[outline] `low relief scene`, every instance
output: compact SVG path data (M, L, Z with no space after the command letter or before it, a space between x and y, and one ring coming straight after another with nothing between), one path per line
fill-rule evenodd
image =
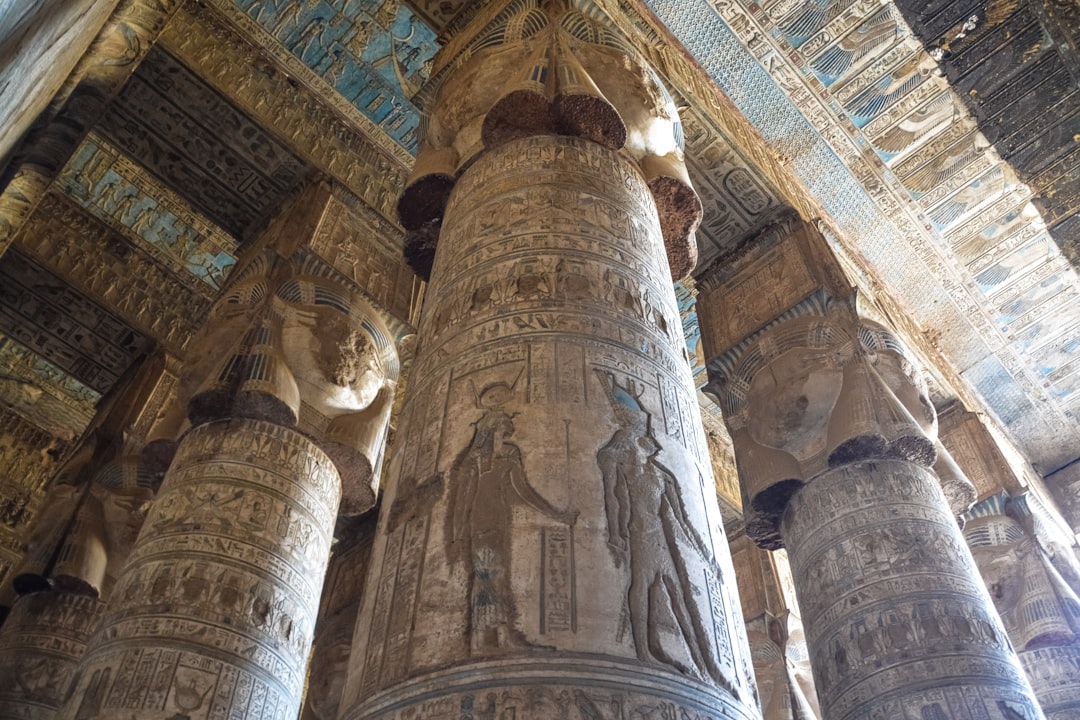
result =
M620 634L629 625L638 659L661 663L721 684L726 681L717 664L712 617L707 626L695 596L701 593L690 570L699 563L687 563L683 548L698 553L708 572L719 573L713 551L689 519L678 480L658 458L662 448L652 431L652 417L641 404L642 390L631 380L620 386L611 373L600 374L619 428L596 456L603 475L608 544L617 567L627 567L631 576L620 621ZM673 620L683 651L669 652L661 638L661 630Z
M893 0L0 0L0 720L1080 720L1080 9L1066 0Z
M510 412L515 388L504 383L495 383L484 388L476 396L477 409L483 413L473 424L474 432L469 445L456 456L448 477L448 514L446 522L448 557L452 565L462 567L468 576L468 616L466 627L472 652L530 645L518 627L520 623L511 582L514 571L512 552L514 545L512 527L516 507L525 506L571 529L578 514L571 509L561 510L554 507L529 483L520 447L513 442L515 412Z

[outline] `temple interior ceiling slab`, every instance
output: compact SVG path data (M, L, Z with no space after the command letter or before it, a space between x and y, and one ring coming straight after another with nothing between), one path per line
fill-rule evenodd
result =
M287 198L305 175L306 165L286 147L166 52L156 47L151 50L102 119L101 128L115 147L122 147L130 157L225 230L241 239Z
M633 3L588 0L588 12L606 12L649 56L682 112L689 171L706 209L698 237L701 269L720 260L793 207L808 217L820 216L831 240L855 265L864 285L887 295L889 311L916 330L925 351L945 357L951 370L937 375L932 394L941 403L976 392L1044 473L1075 459L1080 442L1080 281L1061 246L1079 204L1075 119L1076 60L1029 5L991 3L965 38L960 10L924 10L913 32L901 7L873 0L645 0ZM0 352L4 358L4 414L65 443L84 429L93 405L137 358L158 346L179 357L259 228L308 179L321 173L335 185L314 252L383 307L405 333L418 287L399 257L403 236L393 210L419 142L425 90L441 40L489 4L442 0L205 0L183 4L96 127L79 147L0 263ZM691 361L700 385L706 378L692 291L677 287ZM1022 90L1037 86L1062 107L1053 118L1040 116ZM1019 49L1024 38L1031 40L1014 73L1001 70L994 48ZM723 429L715 406L702 396L703 411L722 442ZM357 252L356 233L368 238L369 251ZM738 488L719 490L736 507ZM1003 36L1006 19L1024 33Z
M983 134L937 64L894 7L876 2L784 2L762 3L650 0L646 3L659 21L680 41L798 175L841 228L843 243L852 249L910 313L931 340L1021 442L1039 467L1049 471L1074 459L1078 427L1074 351L1080 341L1080 315L1076 308L1077 275L1050 235L1032 193Z

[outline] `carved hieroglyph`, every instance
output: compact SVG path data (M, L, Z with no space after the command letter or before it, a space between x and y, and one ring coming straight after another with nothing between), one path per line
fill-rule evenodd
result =
M781 523L791 561L823 716L828 720L957 719L1032 720L1042 717L947 504L935 475L913 463L896 459L862 461L826 471L794 495Z
M28 720L52 720L65 696L89 637L94 629L105 604L96 598L68 592L50 591L23 596L15 604L0 633L0 717Z
M223 717L257 720L297 717L341 484L332 461L309 440L291 428L257 420L237 419L205 423L187 433L113 594L109 608L79 670L71 699L59 717L84 719L111 718L132 712L147 720L185 717L195 720Z
M15 169L10 182L0 195L0 256L6 251L14 236L43 197L48 186L64 166L87 132L99 120L108 101L120 89L158 37L170 18L183 3L178 0L124 0L115 5L114 10L45 113L53 122L44 123L29 134L19 156L14 159Z
M345 693L342 718L454 717L623 718L646 712L684 713L686 717L752 717L754 701L748 655L692 385L678 332L677 310L655 208L644 178L630 160L590 140L538 135L508 142L482 154L458 180L448 207L419 333L420 343L393 459Z
M301 720L337 720L344 686L347 676L349 658L352 652L352 637L364 589L372 546L376 531L377 513L369 513L336 532L338 538L327 572L308 674L308 688Z

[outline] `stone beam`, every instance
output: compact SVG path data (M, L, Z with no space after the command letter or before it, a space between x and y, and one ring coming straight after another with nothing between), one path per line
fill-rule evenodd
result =
M121 89L181 4L183 0L121 0L52 102L19 148L9 165L0 176L0 256L9 247L18 231L44 197L48 188L86 135L99 120L109 102Z
M201 5L183 7L161 36L161 45L283 141L309 163L337 181L381 214L387 238L402 237L395 225L394 204L413 158L284 48L269 49L273 41L267 38L266 47L254 46L249 38L263 37L266 33L230 2L214 2L212 8Z

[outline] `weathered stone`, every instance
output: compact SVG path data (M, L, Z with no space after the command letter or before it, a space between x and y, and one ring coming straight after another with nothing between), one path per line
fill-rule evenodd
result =
M80 666L71 701L59 718L109 718L135 709L140 718L165 720L179 714L198 719L233 713L252 718L295 717L299 711L304 677L340 493L340 481L332 462L309 440L293 430L258 420L236 419L203 424L186 434L117 586L101 626Z
M0 716L28 720L52 720L68 695L70 685L89 638L96 626L105 605L102 601L87 595L61 591L46 591L23 596L18 599L0 631Z
M782 519L782 531L789 553L824 719L831 720L866 718L940 717L956 719L1042 717L979 576L933 473L913 463L897 459L859 462L824 472L796 494Z
M659 703L673 711L753 717L753 687L739 610L727 584L733 575L723 544L704 438L682 349L670 331L677 313L653 199L640 172L630 160L588 140L538 135L505 143L480 155L459 179L447 209L420 330L421 340L391 466L369 583L357 628L342 718L393 718L472 707L524 718L581 717L620 701L629 715Z

